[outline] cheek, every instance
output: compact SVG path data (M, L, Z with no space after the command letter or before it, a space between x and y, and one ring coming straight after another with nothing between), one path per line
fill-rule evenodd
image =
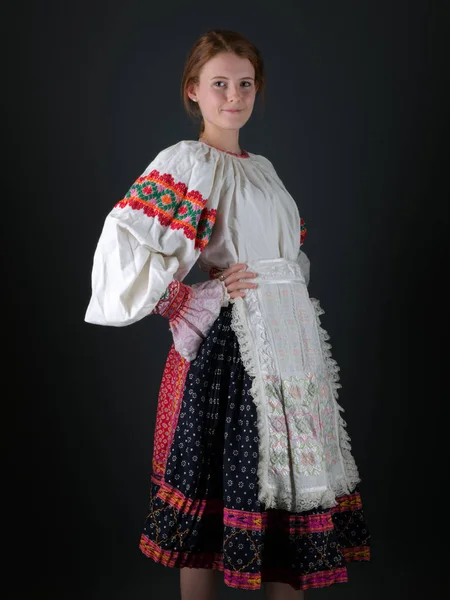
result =
M243 96L247 103L253 103L255 100L256 96L256 92L253 90L246 90L243 95Z
M206 102L207 106L211 108L215 108L220 106L224 104L225 98L224 93L221 91L216 90L209 92L206 97Z

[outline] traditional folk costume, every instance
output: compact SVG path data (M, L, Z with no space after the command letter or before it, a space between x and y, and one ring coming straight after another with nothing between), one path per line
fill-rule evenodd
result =
M319 318L324 312L317 299L308 297L309 261L302 247L307 231L296 204L267 158L252 153L232 154L199 141L181 141L160 152L106 218L94 258L91 297L85 319L92 324L127 326L153 313L167 317L173 338L160 387L154 442L149 508L139 546L145 555L167 566L223 569L226 585L253 591L267 581L287 582L296 589L316 588L347 581L347 562L370 560L369 533L363 516L358 473L338 398L339 368L331 355L329 337ZM245 297L231 299L218 274L235 263L246 263L259 287L247 289ZM188 286L182 282L195 263L210 274L210 280Z

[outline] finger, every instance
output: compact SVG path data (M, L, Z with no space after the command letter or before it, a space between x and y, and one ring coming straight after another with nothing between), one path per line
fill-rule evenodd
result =
M244 263L238 263L226 269L220 272L220 271L213 277L217 278L221 278L224 280L234 275L234 278L230 281L234 281L241 277L254 277L256 274L251 274L245 270L248 266Z
M236 272L229 274L230 282L233 282L241 279L245 279L245 280L257 277L257 274L253 272L243 271L238 271L240 272Z
M230 273L233 273L237 271L241 271L246 269L247 267L248 266L244 263L238 263L234 265L233 265L227 269Z
M258 286L257 285L257 284L252 282L246 281L237 281L235 282L227 283L227 288L229 292L231 291L235 291L252 289Z
M230 276L232 274L247 266L243 263L238 263L222 271L217 273L216 277L221 277L224 279L223 280Z

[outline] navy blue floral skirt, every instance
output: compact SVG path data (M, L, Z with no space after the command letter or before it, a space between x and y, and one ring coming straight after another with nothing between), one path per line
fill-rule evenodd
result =
M250 590L259 589L264 582L284 582L296 589L318 588L348 581L347 562L370 560L369 532L364 518L360 493L357 487L352 494L337 498L338 505L329 509L318 508L299 513L267 508L258 500L258 437L256 409L250 393L251 381L242 364L238 341L231 327L232 304L222 309L209 334L202 344L196 359L188 363L172 346L167 359L159 395L155 433L149 508L140 542L140 550L155 561L171 567L211 568L223 571L225 584L231 587Z

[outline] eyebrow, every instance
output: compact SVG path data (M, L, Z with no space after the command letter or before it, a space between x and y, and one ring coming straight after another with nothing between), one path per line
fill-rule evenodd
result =
M223 76L215 76L209 79L212 80L218 78L222 79L226 79L228 80L230 78ZM247 77L243 77L240 79L250 79L254 80L254 78L250 76L245 76Z

